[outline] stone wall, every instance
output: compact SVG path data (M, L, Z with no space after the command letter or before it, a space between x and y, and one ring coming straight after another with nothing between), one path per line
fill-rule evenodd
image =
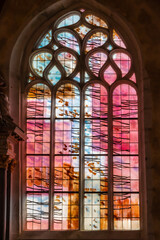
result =
M148 217L149 240L155 239L160 240L160 159L160 103L160 83L159 79L160 75L160 46L159 42L160 36L160 4L159 0L111 0L97 0L98 3L105 6L113 11L118 13L127 23L137 38L141 51L144 70L144 100L145 112L144 116L146 156L147 177ZM53 0L6 0L1 11L0 18L0 69L9 86L9 67L12 50L20 34L25 27L31 20L35 16L40 12L55 2L60 2ZM15 218L18 214L18 195L15 195L14 200L12 203L12 208L16 208L13 215ZM18 184L18 169L14 174L15 184L13 182L13 187ZM16 233L18 230L18 223L12 227L12 231Z

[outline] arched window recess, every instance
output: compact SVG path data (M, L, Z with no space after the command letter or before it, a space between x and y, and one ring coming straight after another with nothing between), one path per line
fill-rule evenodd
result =
M77 8L76 10L68 12L49 25L49 29L42 35L34 46L29 58L29 70L26 85L27 89L26 108L26 126L28 139L26 145L25 204L24 208L23 227L26 231L39 230L48 230L52 231L73 230L97 231L104 230L109 231L120 230L137 231L141 229L140 199L140 183L139 160L140 151L139 144L139 136L140 132L139 121L138 87L136 77L135 62L129 49L128 44L107 17L103 17L87 8Z

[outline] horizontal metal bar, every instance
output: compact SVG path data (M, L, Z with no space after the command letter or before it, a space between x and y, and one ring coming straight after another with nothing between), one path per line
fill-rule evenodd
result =
M26 154L26 156L50 156L50 154Z
M26 191L26 193L32 193L36 194L47 193L49 194L49 190L47 191Z

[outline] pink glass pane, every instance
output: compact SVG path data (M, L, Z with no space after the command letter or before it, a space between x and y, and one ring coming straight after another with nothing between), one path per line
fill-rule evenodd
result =
M86 10L82 8L82 9L79 10L82 12L84 12Z
M50 120L29 120L28 118L27 123L27 154L49 154L50 150L50 129Z
M65 120L57 119L55 125L55 154L78 154L79 152L79 126L79 120L77 119L72 120L72 121L68 119ZM66 127L68 129L63 129Z
M134 88L126 84L121 84L114 90L113 95L113 156L113 176L114 206L114 228L117 230L137 230L140 228L139 201L139 170L138 147L138 105L137 96L136 92Z
M136 83L136 78L135 73L130 77L130 81L131 80Z
M102 85L98 84L92 84L86 89L85 94L85 127L84 125L85 133L85 138L84 142L85 144L84 148L85 152L85 168L84 179L85 177L84 186L84 216L85 230L106 230L108 227L108 200L107 196L108 188L108 127L107 123L108 111L108 104L107 91ZM102 192L100 194L95 192Z
M117 75L113 68L110 66L104 71L104 78L107 83L111 85L116 79L117 77Z
M131 125L133 120L118 120L115 119L113 123L114 127L113 126L114 136L114 154L138 154L138 130L136 129L132 130L130 129L130 125ZM136 126L138 125L138 121L136 120L134 120L136 122Z
M97 52L93 54L89 57L89 67L92 72L95 76L98 76L99 74L99 72L102 67L105 63L107 59L107 55L105 53L101 52Z
M55 152L54 161L54 189L53 216L53 230L60 230L79 229L79 151L80 129L80 94L78 88L71 84L64 84L57 90L56 97L56 103L55 112L56 116L55 123L55 147L54 154Z
M113 32L113 41L119 46L123 48L127 48L126 47L123 41L116 31L114 29Z
M26 173L26 187L27 197L26 201L27 209L27 213L26 222L27 230L43 230L48 229L49 209L48 205L49 179L49 174L50 160L49 156L50 150L50 123L51 101L51 93L49 89L46 85L39 83L31 87L28 93L27 100L27 140Z
M90 37L87 42L86 48L86 52L87 52L94 49L95 48L102 46L107 40L108 38L107 34L105 34L102 32L97 32L92 35Z
M117 86L113 93L113 117L116 118L118 117L123 118L137 118L138 116L138 100L136 90L132 87L127 84L122 84L118 86Z
M49 163L50 165L49 160L49 156L42 156L28 155L26 161L26 166L29 167L42 167L49 168Z
M117 53L113 54L113 59L116 64L120 69L122 73L122 77L123 77L129 72L131 65L131 60L129 56L127 54L123 53Z

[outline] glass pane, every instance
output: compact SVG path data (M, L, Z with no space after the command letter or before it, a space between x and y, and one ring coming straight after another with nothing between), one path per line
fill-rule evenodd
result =
M51 107L51 94L50 90L46 85L39 83L34 85L30 88L30 89L28 93L27 102L27 118L48 118L50 117Z
M127 54L123 53L117 53L113 54L113 59L116 64L120 69L122 73L122 77L123 77L129 72L131 65L131 60L129 56Z
M50 43L52 39L52 31L50 30L49 32L44 35L41 39L39 45L38 43L38 48L40 48L44 47Z
M73 79L80 83L80 73L78 73Z
M85 117L84 121L85 123L84 130L85 137L84 144L85 142L84 153L85 153L84 160L84 180L85 178L84 187L84 230L106 230L108 226L108 202L107 198L108 186L108 119L107 121L108 113L108 103L107 92L105 88L101 85L96 83L91 85L86 89L85 94Z
M47 52L40 52L42 53L38 53L33 56L31 60L32 60L32 68L35 73L42 77L43 75L43 73L45 69L51 61L52 59L52 54Z
M80 114L80 94L78 88L71 84L67 83L67 84L61 86L58 90L56 94L56 117L59 118L79 118Z
M102 46L107 40L108 37L107 34L106 34L102 32L97 32L92 35L90 37L87 42L86 48L86 52L87 52L94 49L95 48Z
M110 43L107 47L107 48L110 52L113 48L113 47Z
M28 82L29 83L32 81L36 80L36 78L37 77L33 76L33 74L29 73Z
M79 137L80 133L79 130L80 126L79 119L71 119L73 120L67 119L63 120L63 117L61 121L61 119L57 119L55 123L55 153L58 154L78 154L79 152ZM67 129L64 129L65 128Z
M80 11L81 12L85 12L85 9L81 8Z
M26 197L26 203L27 211L26 216L27 214L26 224L27 230L47 230L49 226L49 195L45 193L39 193L41 194L35 193L37 194L28 193Z
M27 191L35 191L33 192L40 191L49 191L49 156L38 156L30 155L28 156L27 157L27 164L26 175Z
M85 72L85 82L87 82L91 79L90 78L87 72Z
M50 150L50 120L34 120L28 119L27 122L27 154L49 154Z
M127 48L126 47L123 41L116 31L113 29L113 41L119 46L123 48Z
M48 78L53 85L55 85L61 78L61 74L57 67L55 66L49 71Z
M80 20L80 16L77 14L71 14L73 15L68 15L61 20L57 27L58 28L64 27L72 25L76 23Z
M98 76L99 74L99 72L102 67L105 63L107 59L107 55L105 53L101 52L97 52L93 54L89 57L89 63L88 61L89 67L90 69L95 76Z
M57 40L64 46L72 49L80 54L80 52L79 45L75 36L69 32L62 32L57 35Z
M80 130L80 94L78 88L71 84L64 84L57 90L56 97L56 106L55 133L55 140L54 173L54 190L53 213L53 230L67 230L72 229L74 230L79 229L79 152Z
M62 53L58 54L58 59L61 64L64 68L66 73L66 76L68 76L73 72L75 68L77 63L76 59L71 53L67 52L60 52Z
M107 194L103 193L85 193L84 198L84 230L107 230L108 228L108 198Z
M56 230L78 230L79 228L79 194L77 193L56 193L54 194L53 213L54 218L53 223L53 229Z
M130 78L130 80L136 83L136 76L134 72L133 74Z
M80 36L82 39L83 39L86 35L91 29L82 24L82 25L74 29Z
M55 52L58 48L58 46L54 44L52 47L52 48Z
M139 198L139 194L131 193L115 193L114 196L114 229L117 230L139 230L140 228L140 217Z
M108 28L107 24L100 18L94 15L90 14L88 14L88 16L87 14L85 18L87 22L95 26L106 28Z
M114 90L113 97L113 114L114 118L137 118L138 116L138 102L136 90L132 87L127 84L121 84Z
M107 91L104 86L101 85L97 83L96 83L89 85L90 86L86 89L85 96L85 118L98 118L97 121L103 121L103 118L107 118L108 116L108 104Z
M48 195L49 189L49 180L50 156L49 158L50 150L50 124L51 100L51 93L49 89L46 85L39 83L31 87L28 93L27 100L27 137L26 176L26 187L27 197L26 201L27 209L27 213L26 226L27 230L41 230L48 229L48 223L49 215L48 204L49 199Z
M121 84L114 90L113 95L113 155L114 153L113 162L113 180L114 202L114 228L118 230L137 230L140 228L139 197L139 169L138 146L138 107L137 96L136 92L134 88L126 84Z
M115 83L113 82L117 79L117 75L113 68L110 66L109 67L108 66L106 70L105 68L104 75L104 79L107 83L111 85L113 83Z

